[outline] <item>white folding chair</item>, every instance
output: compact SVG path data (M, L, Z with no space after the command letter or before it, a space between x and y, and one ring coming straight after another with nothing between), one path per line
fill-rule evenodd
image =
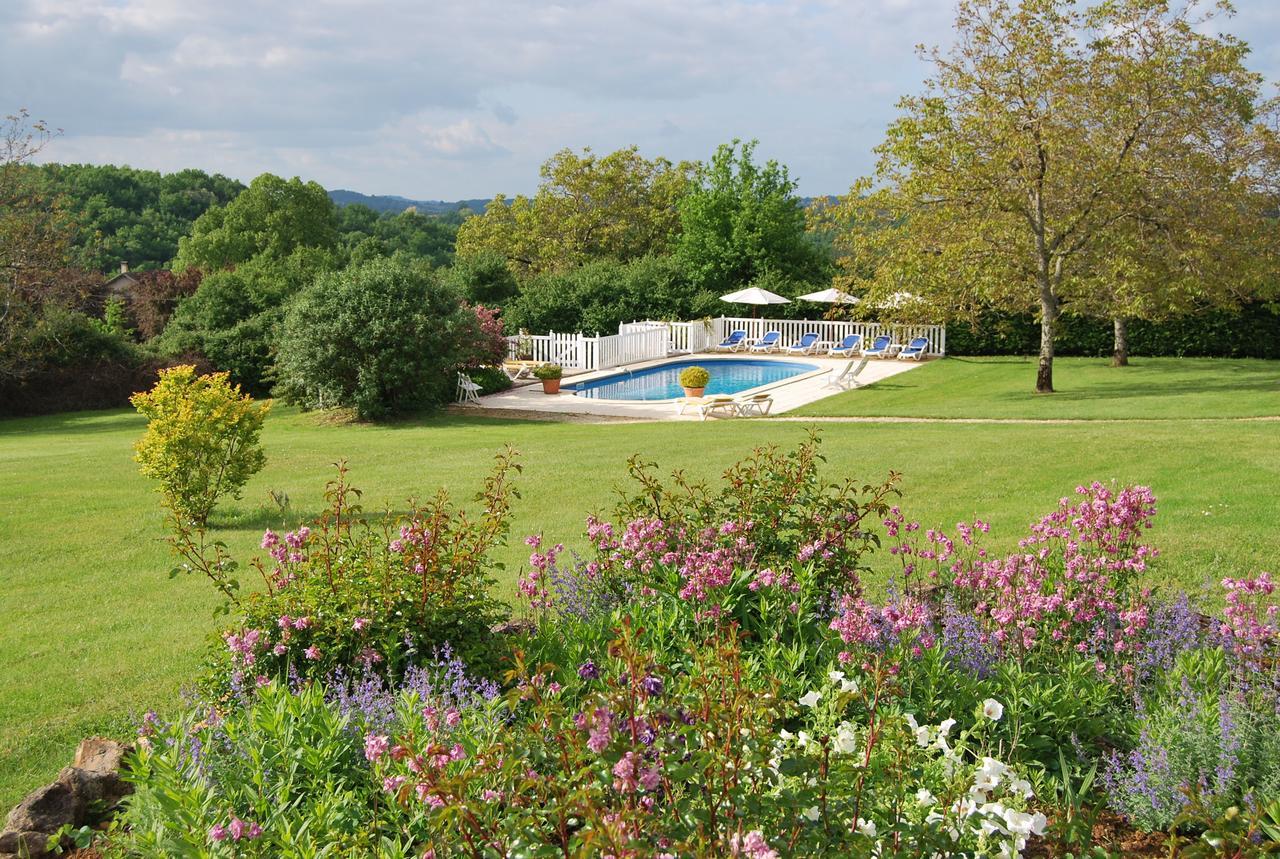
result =
M470 402L480 404L479 395L483 388L477 384L466 374L458 372L457 395L456 402L461 403Z

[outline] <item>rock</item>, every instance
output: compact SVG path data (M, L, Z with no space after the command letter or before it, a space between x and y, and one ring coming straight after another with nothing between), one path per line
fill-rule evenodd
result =
M0 834L0 859L44 859L56 855L49 852L46 848L49 833L42 832L21 832L10 830Z
M75 780L86 797L88 803L100 803L100 810L106 810L117 806L122 798L132 792L133 787L122 779L119 774L125 756L133 751L133 746L100 737L93 737L82 741L76 753L72 769L78 770L79 774L68 777Z
M76 824L78 812L83 812L83 806L78 806L78 801L71 788L59 781L38 789L30 794L9 813L5 829L18 832L28 832L35 831L52 833L66 824Z
M490 632L497 635L519 635L532 634L537 631L537 627L533 620L512 618L508 620L500 622L491 626Z
M115 774L121 770L124 757L133 751L133 746L102 737L91 737L82 741L76 751L73 766L92 772L107 774Z
M31 793L9 813L4 831L0 835L0 859L43 859L52 855L46 848L49 836L66 825L77 827L91 822L115 808L123 797L132 791L132 786L120 779L119 771L124 757L133 747L103 738L95 737L84 740L77 750L73 766L64 768L59 774L58 780Z

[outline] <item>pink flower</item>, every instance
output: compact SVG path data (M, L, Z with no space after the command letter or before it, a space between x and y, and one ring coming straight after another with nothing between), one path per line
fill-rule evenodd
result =
M212 842L220 842L226 839L228 835L226 828L220 824L216 824L209 830L209 837Z
M317 660L320 658L321 654L320 650L314 645L307 647L303 654L308 660Z
M367 734L365 738L364 745L364 750L366 759L372 762L381 758L387 751L389 747L389 738L384 735Z
M388 793L396 793L404 783L407 777L400 775L385 777L383 783L383 790Z
M239 841L245 833L245 823L236 817L233 817L228 828L228 830L233 840Z
M459 711L455 708L451 708L446 712L445 719L445 723L447 727L453 728L458 726L461 721L461 716Z
M353 630L357 631L361 631L368 627L371 622L369 618L359 617L354 619L352 626Z

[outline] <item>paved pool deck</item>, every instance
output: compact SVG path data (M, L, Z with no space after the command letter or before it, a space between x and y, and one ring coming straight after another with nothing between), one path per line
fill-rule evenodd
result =
M556 414L637 420L676 420L701 421L701 416L691 410L679 416L676 401L623 401L580 397L568 392L552 395L543 394L540 381L519 381L514 388L504 392L482 397L479 405L471 404L455 407L461 412L491 410L543 414L550 419ZM840 373L850 359L819 356L790 357L767 355L750 355L752 359L801 361L819 366L818 370L753 389L746 393L768 392L774 400L770 416L778 415L846 390L855 390L919 367L922 363L912 360L882 359L872 358L860 374L855 387L835 387L828 383L832 371ZM566 373L565 382L578 382L617 374L623 367L587 373ZM629 364L624 368L633 371L677 360L689 360L690 355L674 355L667 358ZM701 354L691 356L711 369L717 360L749 357L741 354ZM741 420L745 418L715 415L707 420Z

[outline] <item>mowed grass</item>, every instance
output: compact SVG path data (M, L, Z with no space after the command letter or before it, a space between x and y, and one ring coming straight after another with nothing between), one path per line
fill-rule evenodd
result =
M1030 357L945 358L858 390L837 394L791 413L803 416L868 416L1030 419L1169 419L1280 416L1280 362L1258 360L1133 358L1130 367L1112 368L1107 359L1059 358L1054 361L1054 395L1034 396L1036 360Z
M6 806L65 766L78 739L94 732L128 735L144 710L173 708L179 688L191 681L214 623L212 587L198 578L172 579L159 500L132 460L131 444L143 431L143 421L131 412L100 412L0 422L0 586L5 608L0 640L0 806ZM1040 425L840 423L822 425L828 473L878 481L890 470L902 473L903 507L921 522L946 526L977 515L989 520L997 547L1012 548L1027 525L1080 483L1095 479L1149 483L1161 501L1153 540L1164 553L1152 575L1158 583L1194 590L1225 575L1275 568L1280 546L1280 424L1185 420L1172 411L1162 423L1093 423ZM269 464L246 488L244 496L214 515L218 533L242 561L251 557L263 528L288 524L267 497L268 489L289 493L293 520L318 513L334 461L346 459L368 509L404 509L407 497L428 495L442 485L464 500L477 490L495 452L508 444L520 449L524 469L500 586L507 594L525 551L518 538L535 531L580 547L584 514L610 508L632 453L711 479L757 444L794 445L806 433L803 424L753 419L702 423L560 424L439 416L387 425L337 425L278 406L263 433ZM949 362L907 373L906 379L946 370Z

